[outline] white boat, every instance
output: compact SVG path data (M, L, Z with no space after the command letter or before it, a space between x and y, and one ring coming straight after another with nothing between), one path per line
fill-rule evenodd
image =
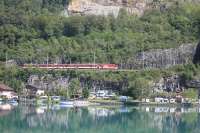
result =
M0 105L3 104L3 100L4 99L0 98Z
M79 100L81 101L78 100L76 101L74 101L74 106L79 107L89 106L89 102L87 101L83 101Z
M12 106L9 104L3 104L5 105L0 105L0 111L8 111L12 109Z
M41 114L45 113L45 110L42 108L38 107L37 109L36 107L36 112L37 114Z
M9 100L8 103L13 106L17 106L18 104L19 103L15 100Z
M59 96L52 96L51 98L53 102L60 102L61 97Z
M60 101L60 106L63 107L73 107L74 105L74 101Z
M54 103L51 107L51 110L60 110L61 107L59 106L61 105L55 104Z

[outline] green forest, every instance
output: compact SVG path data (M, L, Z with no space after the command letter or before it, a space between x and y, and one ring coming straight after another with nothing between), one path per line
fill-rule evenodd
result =
M93 62L93 56L95 52L96 62L101 63L122 63L126 64L132 59L137 52L144 51L151 49L160 49L177 47L182 44L195 42L199 39L200 31L200 4L186 3L181 2L165 8L161 10L160 8L148 10L142 17L127 14L125 10L121 10L118 17L116 18L111 15L106 17L104 16L74 16L66 17L62 15L62 11L67 8L68 0L0 0L0 61L6 61L6 54L8 55L7 59L14 59L18 64L29 63L45 63L49 55L49 63L88 63Z
M99 80L117 82L127 82L127 86L123 87L121 93L137 98L141 96L149 96L149 91L148 84L153 81L159 80L161 77L176 74L180 75L183 80L200 79L200 67L192 64L176 66L172 68L140 71L124 72L108 72L86 71L58 71L26 70L22 69L16 66L7 68L3 65L6 60L15 60L18 64L31 63L46 63L48 55L49 59L49 63L88 63L93 62L93 55L95 54L97 63L127 63L139 52L151 49L158 49L174 48L187 43L194 43L198 42L200 34L200 4L183 2L178 2L171 6L163 9L158 8L149 10L141 17L133 15L129 15L125 10L121 10L117 18L111 15L106 17L104 16L73 16L67 17L62 15L63 10L67 8L68 0L0 0L0 82L7 84L18 92L22 91L24 83L26 83L28 78L31 74L36 74L40 75L51 74L55 77L62 76L69 76L73 79L74 78L86 77L93 80Z

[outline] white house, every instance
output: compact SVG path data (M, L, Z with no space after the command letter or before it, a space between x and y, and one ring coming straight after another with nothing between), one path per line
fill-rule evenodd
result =
M150 101L150 99L146 98L145 101L147 103L151 102Z
M8 98L6 99L18 98L17 93L16 93L9 87L4 84L0 84L0 96L3 97Z
M113 92L108 90L99 90L95 92L95 91L90 92L90 94L89 99L102 98L112 98L116 96L116 93Z
M156 103L169 103L170 102L168 98L156 97L155 100Z
M99 90L99 92L98 90L96 94L98 98L99 97L104 97L102 98L108 97L106 96L110 93L109 92L108 90Z
M37 90L36 93L37 96L43 96L45 94L44 90Z
M163 103L169 103L169 99L168 98L164 98L163 101Z
M158 103L163 103L164 102L164 98L159 97L155 97L155 102Z
M143 102L149 103L150 101L150 99L148 98L143 98L142 101Z

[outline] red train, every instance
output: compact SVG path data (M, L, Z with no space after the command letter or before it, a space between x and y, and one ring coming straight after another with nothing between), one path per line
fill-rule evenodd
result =
M25 64L21 66L23 67L21 68L34 68L49 69L101 69L110 70L114 70L118 69L118 65L114 64Z

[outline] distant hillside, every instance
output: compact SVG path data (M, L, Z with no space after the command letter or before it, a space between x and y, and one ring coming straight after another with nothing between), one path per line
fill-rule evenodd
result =
M93 14L64 17L60 14L65 9L68 4L69 0L4 0L0 2L0 61L6 61L6 54L8 60L13 59L18 63L46 63L48 58L49 63L91 63L94 59L94 54L97 63L112 63L121 64L124 66L133 66L138 54L144 51L155 51L155 49L161 49L178 48L180 45L193 43L194 44L198 41L200 34L200 4L192 2L178 2L165 7L160 6L146 10L141 10L142 15L139 17L135 15L131 15L127 10L120 9L117 16L107 15L109 16L97 16ZM91 1L94 3L107 8L107 6L116 6L128 8L134 8L139 3L144 3L144 1L119 1L104 0L100 1ZM145 3L144 9L148 9L150 5ZM101 13L104 12L100 10L97 12ZM68 5L71 6L74 1ZM164 3L162 2L154 2L155 3ZM76 2L84 2L81 0Z

